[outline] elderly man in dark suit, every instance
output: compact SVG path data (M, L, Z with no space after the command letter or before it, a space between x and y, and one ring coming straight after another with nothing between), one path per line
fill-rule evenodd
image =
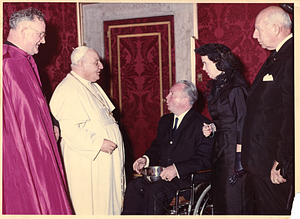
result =
M133 165L133 169L139 174L143 167L155 165L159 165L165 168L160 175L163 180L149 183L144 178L140 177L133 180L128 184L125 195L124 203L123 214L141 214L156 215L165 213L165 207L169 205L177 190L190 185L189 174L198 171L207 170L211 168L211 150L213 141L211 138L207 138L203 135L202 128L204 123L211 123L208 119L191 108L196 101L198 93L194 84L188 81L182 80L173 85L167 97L166 96L168 108L172 113L162 116L158 124L157 137L152 143L150 148L146 151L144 156L137 159ZM195 183L210 180L210 173L197 174L195 178ZM175 133L172 132L175 128Z
M290 214L291 204L290 200L293 195L293 185L294 137L294 51L293 36L291 32L292 27L292 23L288 14L281 7L271 6L260 12L256 18L255 27L253 37L257 39L262 48L273 50L270 56L266 61L257 75L250 89L247 99L247 113L245 118L243 134L242 165L250 174L248 189L250 202L249 209L253 209L253 214Z

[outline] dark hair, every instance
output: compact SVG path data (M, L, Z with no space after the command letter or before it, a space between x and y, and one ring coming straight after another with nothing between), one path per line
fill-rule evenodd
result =
M10 28L12 29L16 29L16 28L21 21L32 21L36 18L41 21L45 21L45 18L42 12L39 10L31 7L31 8L26 9L15 12L11 15L11 17L9 21Z
M230 49L226 46L222 44L214 43L210 43L212 44L206 44L201 46L196 49L195 50L196 53L201 55L202 56L208 56L208 58L216 64L217 69L220 71L226 72L228 70L234 70L239 68L239 63L238 61Z
M216 43L212 43L208 44L205 44L201 46L196 49L195 50L196 53L202 56L207 56L209 60L210 60L215 63L217 69L222 72L221 74L217 76L215 80L210 80L207 84L207 90L205 91L205 95L208 100L212 99L215 94L233 77L238 77L242 78L241 74L240 73L240 64L238 60L234 55L230 49L226 46L222 44Z

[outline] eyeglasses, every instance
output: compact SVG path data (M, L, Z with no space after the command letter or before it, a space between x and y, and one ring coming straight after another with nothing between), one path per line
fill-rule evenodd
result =
M37 32L38 32L39 35L41 39L45 37L46 37L46 33L44 32L40 32L37 30L33 28L27 26L27 28L29 28Z

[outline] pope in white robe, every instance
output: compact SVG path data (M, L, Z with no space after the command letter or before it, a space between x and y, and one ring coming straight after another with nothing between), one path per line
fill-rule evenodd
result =
M67 177L68 184L73 205L77 215L120 215L122 210L123 198L125 187L124 149L123 140L118 125L115 121L111 113L115 108L100 86L94 82L100 78L100 72L103 67L95 50L83 46L75 49L71 56L72 66L72 70L57 87L54 92L50 102L50 108L55 118L59 121L61 132L61 146Z

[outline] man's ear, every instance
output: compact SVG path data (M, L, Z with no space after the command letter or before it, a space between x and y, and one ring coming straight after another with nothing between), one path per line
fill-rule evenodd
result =
M19 31L22 37L23 40L28 32L28 27L27 27L23 25L19 28L18 32Z
M189 97L186 96L184 99L186 105L187 103L187 105L190 104L189 101Z
M79 67L84 68L85 64L83 60L79 60L81 61L78 61L78 66L81 66Z
M277 24L273 24L272 26L272 30L274 35L277 36L279 35L281 31L281 27Z

